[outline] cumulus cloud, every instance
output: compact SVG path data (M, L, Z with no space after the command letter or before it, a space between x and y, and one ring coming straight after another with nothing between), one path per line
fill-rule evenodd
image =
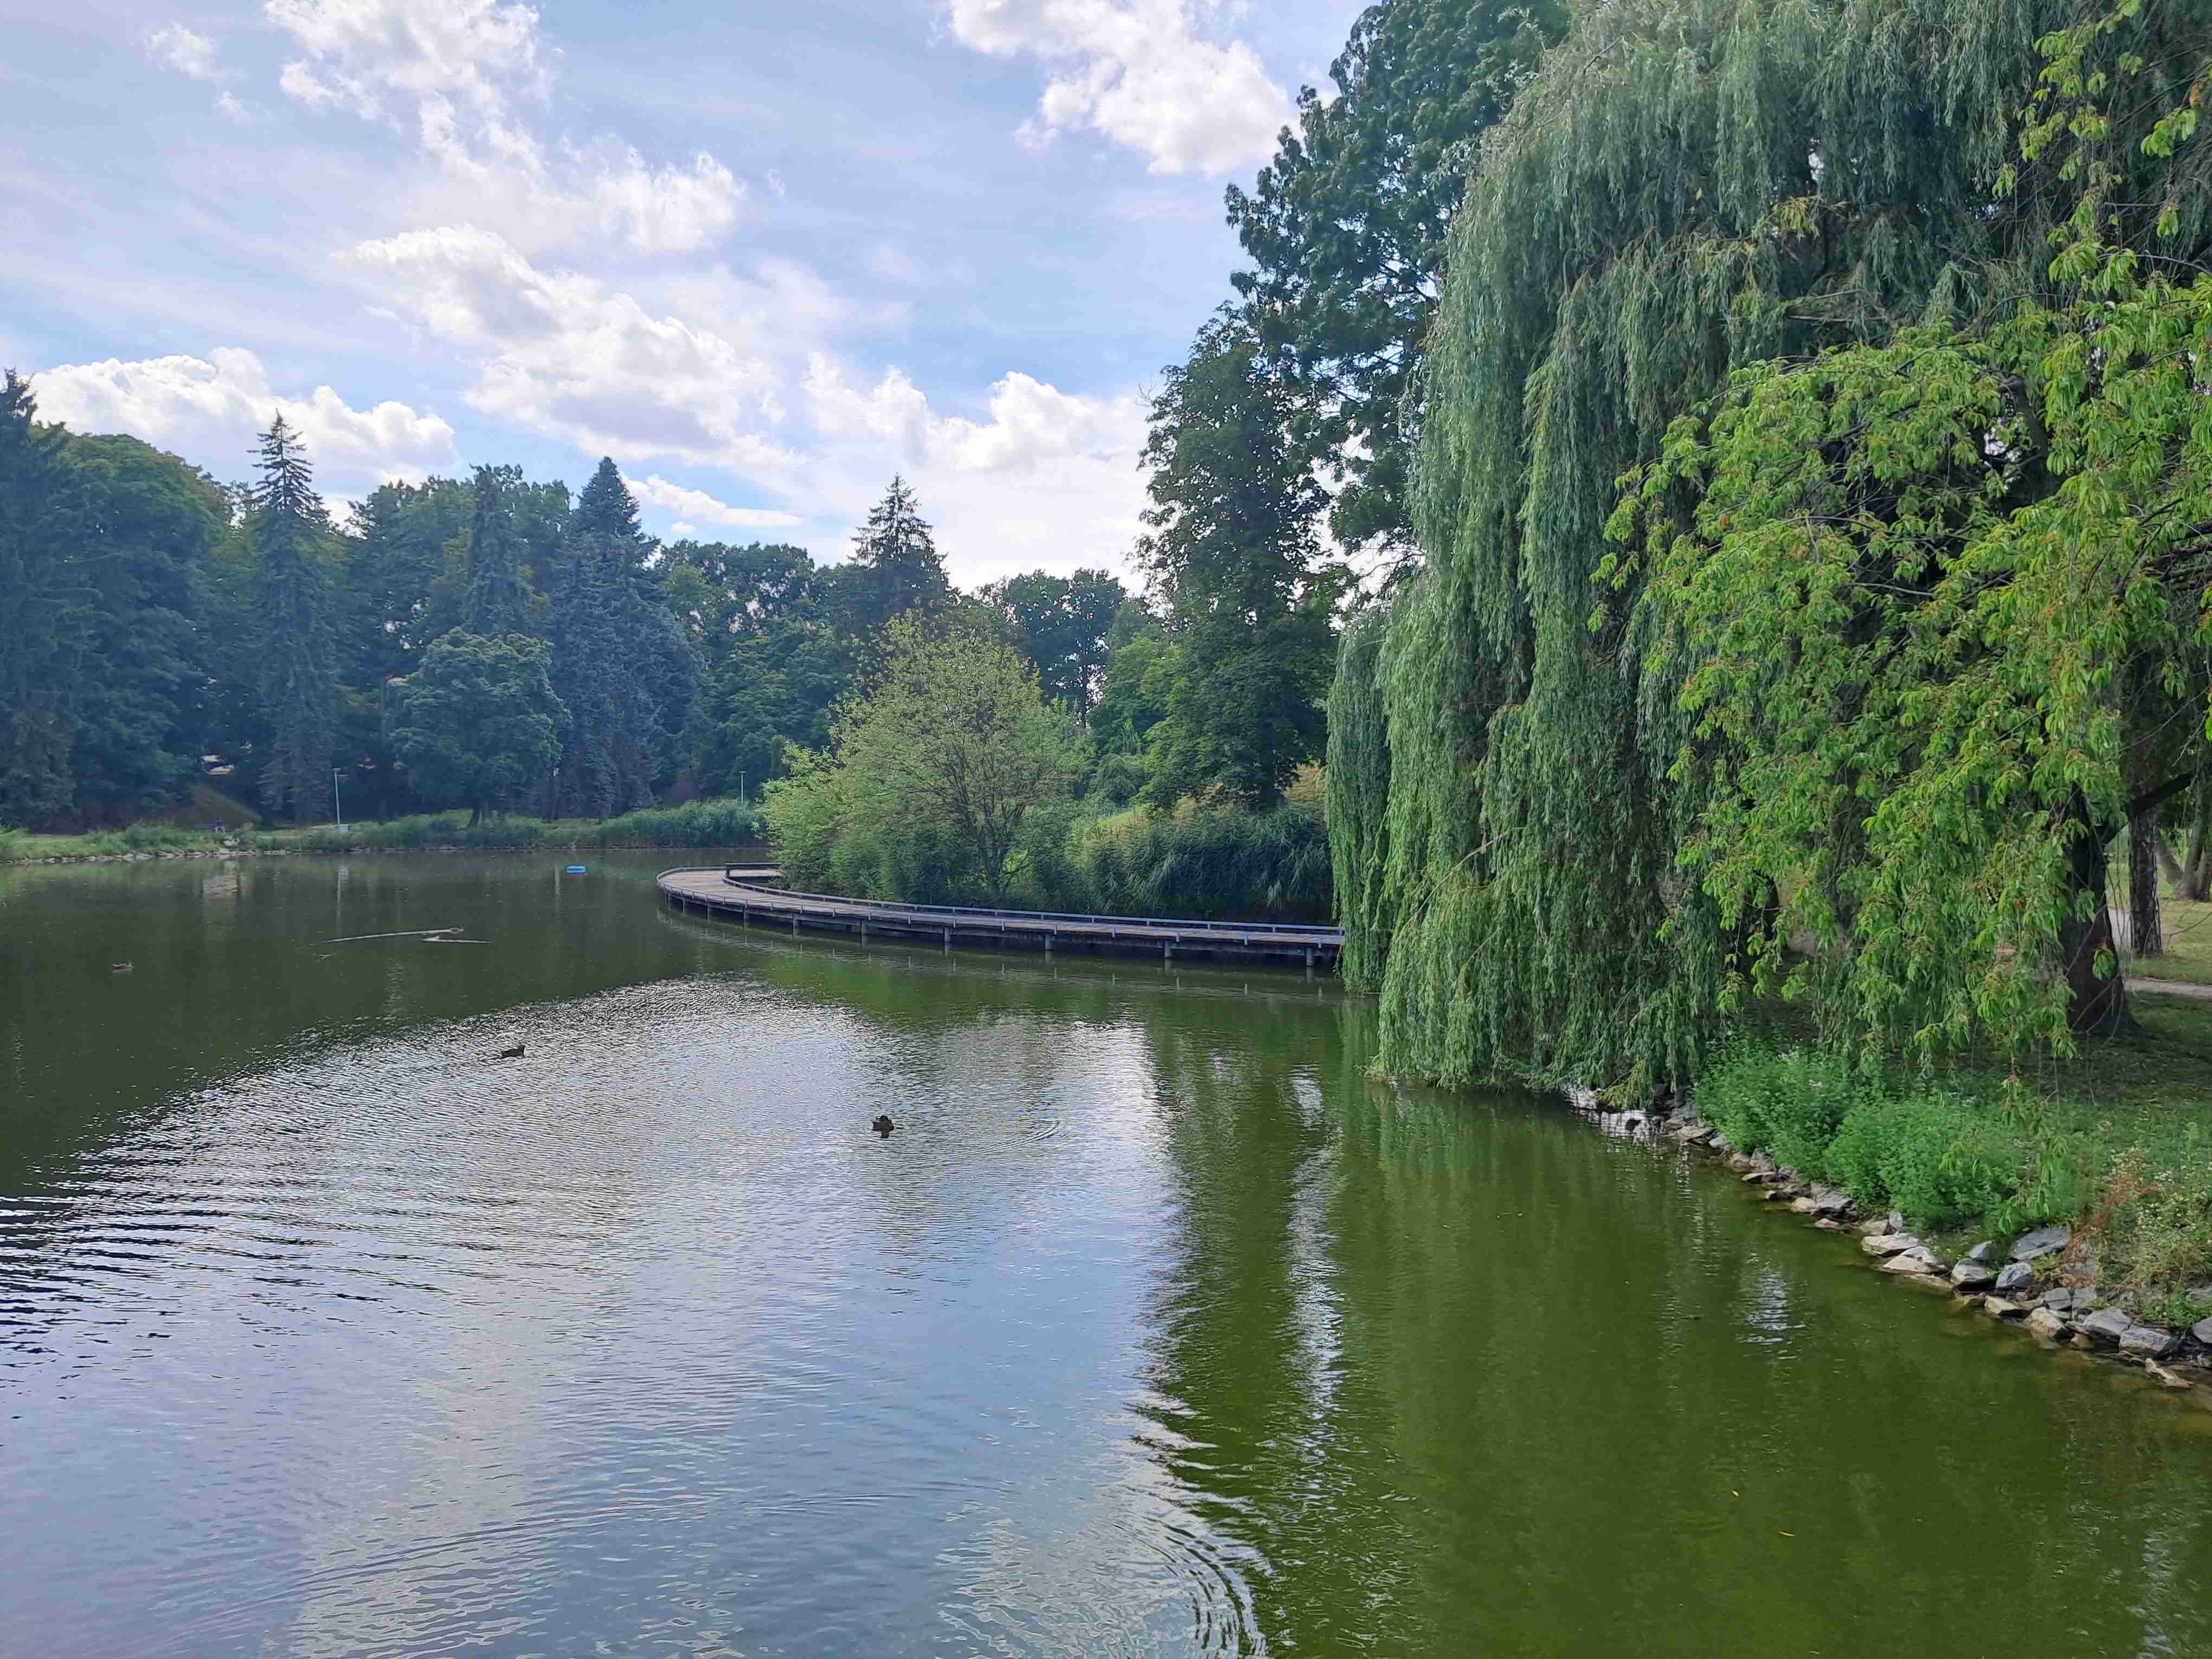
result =
M809 482L854 517L896 470L914 481L957 578L969 586L1040 566L1061 570L1124 562L1139 528L1144 488L1137 464L1146 428L1146 401L1133 392L1103 398L1066 393L1023 372L1008 373L994 385L982 420L940 414L907 376L894 368L868 388L856 386L829 360L817 356L808 368L805 404L822 442Z
M670 533L679 536L696 532L695 520L738 528L788 528L804 522L797 514L773 509L732 507L704 492L669 482L656 474L640 481L626 476L624 481L634 497L642 504L684 515Z
M1020 136L1040 143L1065 130L1086 128L1146 155L1155 174L1224 173L1267 157L1291 113L1291 99L1268 76L1255 52L1243 40L1218 45L1200 33L1192 0L946 0L946 17L956 40L991 56L1040 58L1053 67L1036 115Z
M534 8L507 0L265 0L264 13L304 54L286 64L279 83L287 94L313 108L345 111L367 119L411 125L422 149L458 180L521 198L547 220L586 224L640 252L687 251L711 245L734 224L745 186L713 155L700 152L682 163L654 167L635 148L612 139L549 144L532 130L524 111L550 98L551 78Z
M176 21L149 32L144 40L148 51L156 60L193 79L213 80L217 77L216 49L213 40Z
M52 368L31 377L42 418L64 422L82 432L125 432L222 471L245 474L255 437L280 410L300 431L323 489L332 495L356 495L392 478L413 481L457 464L453 430L444 419L394 401L356 410L327 385L301 398L277 395L259 358L243 348L217 348L206 358L177 356L132 362L114 360ZM222 466L225 456L236 458L234 469Z
M856 379L823 345L845 313L812 276L791 265L763 264L749 278L724 270L672 283L653 306L590 276L543 269L493 232L453 226L361 244L350 258L386 303L477 371L467 400L479 410L624 465L640 501L689 523L763 528L807 526L809 544L835 551L895 471L904 471L924 492L955 575L969 584L1021 568L1119 562L1137 531L1145 403L1133 392L1103 398L1068 393L1024 373L1004 374L978 415L945 414L900 370ZM654 461L724 471L773 496L779 508L738 508L643 468Z
M625 462L664 456L691 462L782 469L791 459L761 433L778 415L772 365L714 328L650 311L632 296L583 274L543 271L497 234L471 227L446 227L361 244L351 258L434 337L469 352L479 363L479 379L467 396L473 406Z

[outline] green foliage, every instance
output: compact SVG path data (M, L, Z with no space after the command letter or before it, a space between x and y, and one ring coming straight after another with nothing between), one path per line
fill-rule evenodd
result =
M920 517L915 493L902 477L896 477L854 538L852 556L837 571L834 580L840 625L848 632L860 637L869 636L897 617L914 612L926 618L939 618L953 608L953 593L928 524Z
M1129 595L1121 583L1103 570L1083 569L1062 578L1041 570L1006 579L981 589L981 599L1006 619L1015 643L1036 672L1045 696L1069 706L1079 720L1088 720L1109 655L1107 636Z
M2048 247L2068 206L2052 155L2018 162L2014 116L2036 86L2035 40L2070 17L2054 0L1850 0L1832 9L1703 0L1686 8L1639 4L1589 9L1492 133L1450 237L1445 289L1422 368L1423 427L1413 505L1429 569L1397 594L1379 661L1390 786L1381 830L1352 830L1346 893L1380 862L1390 942L1383 970L1383 1065L1459 1081L1501 1069L1642 1089L1692 1072L1750 956L1774 939L1772 868L1718 896L1677 865L1705 806L1790 814L1800 804L1753 778L1744 792L1676 774L1686 753L1709 762L1699 719L1646 664L1676 647L1680 611L1643 599L1641 566L1610 605L1593 582L1619 478L1658 455L1675 420L1760 362L1814 363L1797 414L1809 416L1826 349L1888 350L1915 324L1955 331L2081 275ZM1949 425L1881 400L1866 356L1864 427L1838 433L1894 482L1914 467L1936 477L1940 501L1901 498L1904 519L1954 537L1977 503L1968 480L2004 459L1956 440L1975 416L1954 374ZM1844 792L1902 821L1927 804L1891 800L1844 741L1822 750L1838 788L1820 832L1848 826ZM1776 724L1799 720L1811 745L1818 711L1756 676L1715 689ZM2061 716L2087 715L2099 692L2081 652L2045 653ZM1686 460L1648 502L1647 534L1682 522L1709 477ZM2158 170L2126 142L2112 146L2115 203L2162 199ZM1760 441L1765 456L1849 470L1800 421ZM1795 651L1860 643L1845 626L1756 641L1761 668ZM1793 511L1779 471L1746 484L1739 508L1781 525ZM1956 953L1925 976L1893 928L1891 983L1938 986ZM2157 633L2094 624L2075 637L2094 651ZM2102 483L2086 492L2076 528L2106 528ZM1954 826L1925 815L1915 832L1932 856ZM1885 741L1911 742L1922 708L1905 703ZM1960 875L1953 857L1926 872L1927 890ZM1915 523L1902 526L1891 572L1901 570ZM2014 970L2024 980L2051 959L2039 950Z
M1848 1112L1874 1097L1849 1069L1832 1056L1799 1048L1775 1049L1741 1045L1698 1080L1695 1097L1699 1110L1737 1146L1766 1150L1785 1164L1819 1175L1831 1173L1827 1152ZM1863 1200L1873 1204L1878 1194L1866 1194Z
M524 570L526 548L507 496L510 487L520 482L519 469L483 466L476 468L468 543L464 629L473 635L493 638L530 632L532 616L532 593Z
M72 695L89 647L91 598L76 556L82 530L62 459L63 434L34 426L35 403L27 382L10 370L0 386L0 819L33 823L65 809L73 793L70 750L73 732Z
M1164 630L1156 623L1112 651L1103 687L1089 723L1093 738L1103 750L1117 756L1135 757L1143 754L1148 735L1167 714L1170 649Z
M1127 814L1083 826L1072 839L1060 902L1101 914L1279 921L1326 921L1331 911L1331 885L1327 830L1319 813L1304 805L1287 804L1262 813L1219 810L1200 811L1170 818L1147 813Z
M264 805L299 820L317 811L328 789L338 714L339 682L330 568L338 556L325 506L313 489L312 470L298 435L279 413L259 442L260 475L252 497L252 595L259 635L258 694L268 722L270 754L259 777Z
M1865 1210L1900 1209L1915 1225L1941 1227L1984 1218L2002 1227L2048 1218L2026 1188L2034 1154L2028 1139L1988 1102L1927 1088L1899 1090L1856 1071L1834 1054L1799 1048L1778 1048L1741 1042L1698 1080L1696 1097L1700 1110L1739 1147L1764 1150L1790 1168L1837 1182Z
M1164 717L1146 737L1154 773L1146 798L1167 810L1186 797L1215 797L1261 810L1275 805L1298 768L1320 757L1324 734L1321 707L1334 645L1329 622L1341 571L1320 568L1313 524L1319 489L1290 446L1288 395L1267 369L1250 328L1225 314L1203 329L1187 363L1170 368L1153 406L1143 462L1152 469L1146 535L1136 551L1169 604Z
M1564 32L1567 9L1557 0L1510 5L1452 0L1384 0L1362 12L1329 73L1337 94L1326 100L1310 87L1299 93L1297 121L1249 195L1232 185L1226 193L1229 219L1255 268L1232 279L1292 391L1297 457L1346 475L1331 511L1331 531L1345 544L1407 539L1406 477L1419 410L1406 395L1435 310L1449 221L1462 202L1480 134L1499 118L1544 49Z
M1327 817L1334 876L1335 919L1346 930L1340 970L1348 984L1373 991L1382 985L1391 928L1385 898L1389 842L1387 822L1390 776L1386 708L1379 672L1386 623L1382 613L1368 611L1349 622L1339 641L1338 665L1328 704Z
M866 691L838 706L828 751L795 757L791 775L769 787L765 814L793 885L921 901L970 895L1003 903L1017 873L1013 865L1030 813L1069 794L1083 768L1083 740L1071 715L1042 702L1034 672L1013 647L963 628L933 635L920 617L896 618L884 631L883 663Z
M1988 1111L1955 1097L1923 1092L1901 1098L1877 1098L1857 1106L1845 1116L1827 1151L1823 1169L1867 1208L1898 1207L1917 1224L1943 1226L2004 1212L2019 1191L2028 1148Z
M2115 1272L2104 1281L2110 1285L2147 1292L2164 1289L2164 1309L2146 1305L2138 1311L2180 1325L2212 1315L2212 1306L2188 1296L2181 1287L2212 1284L2212 1140L2194 1126L2177 1153L2158 1158L2133 1149L2117 1163L2097 1211L2095 1248L2109 1258Z
M558 757L568 714L552 691L549 675L550 652L545 642L519 634L491 638L454 631L432 642L400 695L393 744L415 788L428 799L471 805L472 822L539 781Z

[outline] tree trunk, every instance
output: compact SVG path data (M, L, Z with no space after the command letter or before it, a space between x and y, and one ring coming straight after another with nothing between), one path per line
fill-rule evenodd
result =
M2119 975L2106 891L2107 864L2105 843L2089 818L2086 800L2077 788L2067 805L2061 831L2069 838L2067 851L2069 914L2059 927L2060 962L2069 987L2069 1025L2079 1036L2111 1036L2128 1024L2125 986Z
M2205 897L2207 874L2208 836L2212 836L2212 785L2202 775L2205 757L2200 753L2199 766L2200 775L2196 792L2195 809L2190 836L2187 842L2181 878L2177 882L2177 896L2199 902Z
M472 830L477 827L483 815L484 808L482 800L477 800L472 804L471 817L466 827Z
M2163 956L2162 920L2159 889L2159 830L2146 816L2131 819L2129 828L2130 893L2130 942L2131 956L2139 958Z

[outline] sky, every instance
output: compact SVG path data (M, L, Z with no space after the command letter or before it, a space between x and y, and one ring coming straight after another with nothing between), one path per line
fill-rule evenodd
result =
M0 269L0 362L32 375L42 418L141 436L228 480L248 476L252 436L279 410L300 427L332 502L356 500L379 483L508 461L576 486L611 454L659 537L789 541L836 556L895 471L915 482L954 580L966 587L1023 569L1124 568L1140 523L1145 400L1229 288L1240 253L1221 210L1225 183L1252 184L1304 84L1322 84L1362 0L239 0L186 7L112 0L0 0L9 44L0 70L14 142L0 152L9 249Z

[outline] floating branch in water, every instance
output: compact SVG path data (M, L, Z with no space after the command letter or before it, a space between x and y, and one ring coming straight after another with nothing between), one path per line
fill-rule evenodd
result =
M457 933L462 931L458 926L422 930L411 930L346 937L325 941L333 944L384 939L416 938L435 939L439 936Z

